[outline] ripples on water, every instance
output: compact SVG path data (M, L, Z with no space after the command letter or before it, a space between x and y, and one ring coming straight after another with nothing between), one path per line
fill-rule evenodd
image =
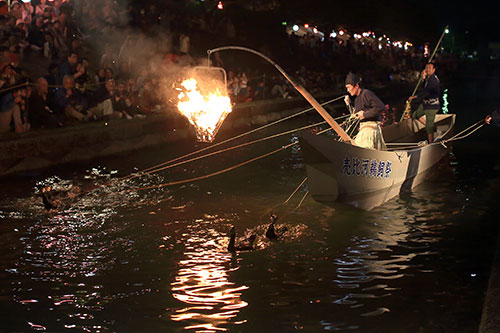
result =
M185 330L205 332L228 331L351 330L368 331L399 331L403 326L412 331L452 331L456 328L473 326L471 317L476 318L485 279L480 266L474 263L474 257L481 255L480 249L470 248L467 254L457 247L468 247L466 232L477 233L474 225L488 210L486 195L475 179L458 180L464 173L454 166L448 180L425 183L413 193L403 195L370 212L362 212L341 206L327 207L307 199L299 210L294 210L296 203L285 206L278 206L303 178L299 149L275 159L270 165L262 164L263 171L243 170L240 179L227 174L228 184L206 183L136 192L127 189L167 182L166 176L148 176L121 183L112 182L117 172L104 169L89 170L77 182L84 188L91 189L103 184L110 184L88 192L57 212L45 213L37 190L42 184L65 189L74 182L55 177L39 180L27 198L9 199L1 203L2 283L2 307L7 315L3 327L8 331L44 330L49 331L160 331ZM232 254L227 251L229 228L236 225L239 236L257 235L255 251ZM285 225L289 228L280 242L266 240L267 216L272 206L279 216L278 227ZM237 178L242 184L234 189L230 183ZM278 177L265 176L272 172L278 173ZM470 309L471 314L464 313L459 309Z

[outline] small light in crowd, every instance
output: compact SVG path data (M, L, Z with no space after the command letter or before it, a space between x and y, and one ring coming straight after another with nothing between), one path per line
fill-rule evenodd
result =
M287 22L285 21L283 21L281 22L282 26L286 26L287 24Z
M473 273L472 272L471 277L476 277L476 275L477 274Z
M342 30L340 30L339 33L340 36L344 35L344 31Z
M306 29L309 28L309 24L304 24L304 26Z
M217 7L218 9L222 10L223 8L223 6L222 1L219 1Z
M446 35L447 34L451 31L447 28L445 30Z
M22 0L23 3L29 3L32 1L30 0Z
M337 33L334 31L332 31L330 35L331 38L336 38L337 37Z
M296 25L293 25L292 29L295 33L296 32L299 30L299 26L295 24Z
M316 33L318 33L318 31L316 27L314 29L313 27L313 32Z

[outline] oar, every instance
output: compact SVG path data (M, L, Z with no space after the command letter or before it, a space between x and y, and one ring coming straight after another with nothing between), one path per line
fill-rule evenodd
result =
M438 48L442 40L448 29L448 24L443 31L427 63L427 64L431 63L432 60L437 51ZM401 122L405 117L410 115L411 103L410 105L411 102L408 98L406 102L405 110L402 115L400 121ZM424 76L420 75L419 79L411 96L414 96L420 85Z

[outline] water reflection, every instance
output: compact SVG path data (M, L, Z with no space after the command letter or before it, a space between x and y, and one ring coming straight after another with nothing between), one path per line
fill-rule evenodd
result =
M246 307L248 303L241 299L242 291L249 288L244 285L238 285L230 281L229 274L239 268L238 259L232 254L227 251L227 239L210 226L215 221L200 223L199 220L197 226L190 229L190 234L184 234L183 242L185 246L184 259L179 261L179 269L174 281L171 285L173 297L182 304L171 316L172 320L185 323L185 329L193 329L206 332L223 331L227 330L226 326L232 318L236 317L242 308ZM246 321L235 322L242 323Z
M136 239L126 231L131 229L130 221L124 220L113 222L113 218L119 212L132 206L136 208L141 205L151 206L155 203L169 200L169 193L165 191L140 196L135 192L124 192L132 183L112 183L85 194L58 211L45 212L38 191L40 186L51 186L58 190L71 186L75 180L65 180L54 176L39 181L33 189L32 197L13 199L2 203L1 213L18 220L30 218L24 230L17 229L18 256L11 266L5 269L12 281L12 300L16 303L22 305L29 326L32 330L55 331L72 328L93 332L108 330L113 321L108 319L106 325L95 315L105 309L105 305L113 300L148 293L150 289L129 287L125 293L105 293L100 282L103 276L115 269L117 265L123 264L123 255L132 252ZM81 185L87 180L92 183L102 184L109 181L113 173L93 168L78 181ZM40 317L36 313L48 313L53 315ZM152 177L145 182L159 181Z
M359 231L354 234L340 256L332 261L335 269L334 294L330 300L334 304L346 306L354 310L357 316L366 317L382 316L394 310L394 304L400 307L400 302L394 302L394 297L400 293L403 288L402 281L410 279L416 274L433 274L436 268L426 266L426 259L438 254L434 245L441 242L443 229L448 228L461 212L449 207L449 199L452 189L438 190L432 185L424 185L412 194L401 196L370 212L364 212L359 216L365 220ZM329 322L328 329L347 329L346 327Z

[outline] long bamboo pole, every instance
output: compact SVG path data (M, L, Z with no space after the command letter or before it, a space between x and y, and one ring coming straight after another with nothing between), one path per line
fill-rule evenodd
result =
M311 105L323 118L337 133L341 137L344 142L348 143L352 143L352 139L350 137L340 126L333 118L309 92L305 88L298 84L294 82L288 74L278 65L273 61L261 53L252 49L244 47L236 46L224 46L226 47L221 47L210 50L207 51L209 58L212 53L220 51L229 50L237 50L246 51L257 55L261 57L273 65L292 85Z
M448 30L448 24L443 31L427 63L427 64L431 63L437 51L437 50L443 39ZM405 110L403 113L401 117L400 122L406 117L404 116L409 116L411 106L409 98L406 102L406 105ZM418 80L414 90L411 96L414 96L420 85L423 79L423 75L420 75L419 80Z

